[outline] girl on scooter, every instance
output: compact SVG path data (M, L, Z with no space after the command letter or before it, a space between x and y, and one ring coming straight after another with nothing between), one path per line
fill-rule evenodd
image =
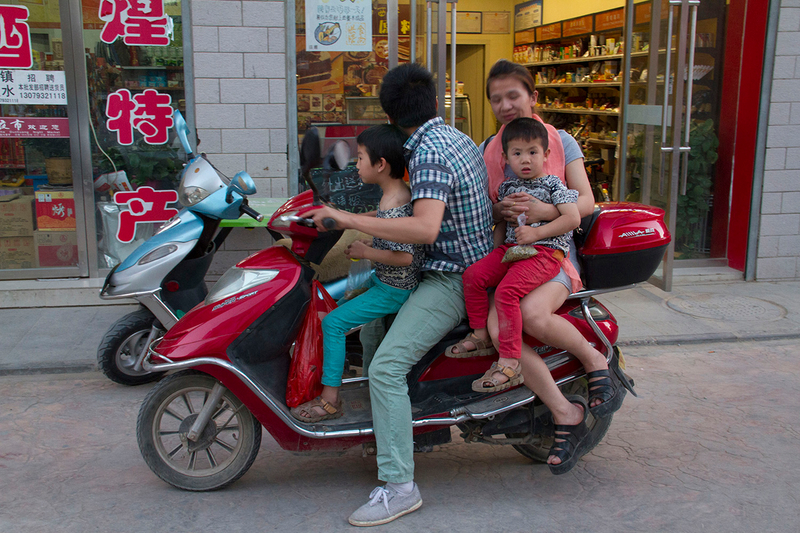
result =
M312 423L341 417L344 413L339 399L345 356L345 337L347 332L354 327L397 312L418 284L423 255L420 245L397 243L375 237L370 244L357 240L347 247L344 255L353 260L369 259L375 264L375 271L370 281L371 287L364 293L345 303L327 315L322 321L324 357L322 379L323 389L320 396L291 410L292 415L303 422ZM399 218L412 216L411 191L403 179L405 172L403 145L407 137L398 127L386 124L367 129L357 137L357 166L361 180L368 184L377 183L383 191L376 218Z
M521 300L520 304L525 332L545 344L566 350L582 362L589 380L589 408L595 417L610 416L616 390L612 386L605 357L590 345L575 327L555 313L571 293L580 289L576 248L571 242L568 262L564 261L562 271L554 278L535 289ZM520 65L501 59L492 68L487 79L486 92L495 116L503 126L497 134L481 145L489 177L489 195L493 202L493 216L496 221L515 222L521 213L525 213L529 222L552 220L559 215L556 207L542 202L525 193L518 193L497 201L498 188L507 177L507 168L502 156L502 132L509 122L518 117L527 117L542 121L534 112L538 95L530 72ZM556 425L556 442L547 461L554 475L565 473L573 467L581 455L577 449L588 436L586 429L586 406L568 401L556 385L545 364L534 350L522 342L521 360L525 385L532 389L551 411ZM578 190L578 209L582 217L592 214L594 199L583 163L583 155L577 142L567 133L548 125L550 156L544 168L546 173L564 177L568 189ZM493 350L492 345L468 336L452 349L453 355L465 357ZM498 340L499 332L496 308L491 303L488 326L491 339ZM502 383L509 378L497 371L492 377Z

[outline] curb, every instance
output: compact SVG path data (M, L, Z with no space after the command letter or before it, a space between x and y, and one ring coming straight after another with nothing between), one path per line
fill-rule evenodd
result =
M25 375L50 374L81 373L95 371L100 372L95 362L77 362L75 363L68 363L56 365L50 364L32 365L21 367L5 366L7 367L0 367L0 377L4 376Z
M753 333L736 334L731 332L685 335L671 335L618 341L617 345L621 347L652 346L677 346L685 344L695 344L733 342L764 341L790 339L800 339L800 331L797 332ZM101 372L95 362L77 362L55 365L44 364L19 367L0 367L0 376L54 374L97 372Z
M687 344L699 344L717 342L734 342L763 341L800 338L800 332L796 331L788 332L761 333L757 332L738 334L731 332L727 332L685 335L671 335L628 340L616 342L618 346L626 347L637 346L650 346L654 345L663 346L669 346Z

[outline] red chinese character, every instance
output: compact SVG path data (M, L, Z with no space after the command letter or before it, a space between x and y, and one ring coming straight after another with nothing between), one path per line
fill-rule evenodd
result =
M119 37L125 35L125 25L124 21L128 18L126 12L129 8L127 0L101 0L99 8L99 18L106 23L101 31L101 40L106 43L112 43Z
M106 109L106 114L108 118L106 124L109 131L116 131L118 144L129 145L133 143L133 132L132 115L138 104L131 97L130 91L126 89L121 89L113 93L109 94Z
M159 18L164 16L164 9L163 0L130 0L130 9L127 16L134 17L143 17L152 19Z
M33 61L29 27L26 21L29 15L29 9L24 6L0 5L0 68L29 68L33 65Z
M168 131L173 125L171 95L160 93L153 89L148 89L143 92L132 97L130 91L126 89L121 89L109 95L106 110L108 131L117 131L117 139L120 144L129 145L133 143L133 127L144 135L144 140L149 144L165 144L168 140Z
M170 95L160 93L152 89L147 89L143 93L135 95L134 99L138 105L136 109L133 124L145 137L145 141L149 144L165 144L168 139L168 129L173 126L171 99Z
M125 44L133 46L165 46L169 44L173 28L171 17L165 16L163 0L101 0L98 17L105 22L101 35L101 41L111 44L119 37L123 37Z
M140 17L129 17L126 22L125 29L126 33L124 39L125 44L133 46L165 46L169 45L170 21L168 17L153 20L148 18Z
M157 191L150 187L144 186L132 192L119 191L114 196L114 202L120 205L128 205L129 211L121 211L117 235L117 239L125 244L133 241L137 224L164 222L178 214L179 210L165 207L170 203L176 202L179 198L176 190L161 190Z

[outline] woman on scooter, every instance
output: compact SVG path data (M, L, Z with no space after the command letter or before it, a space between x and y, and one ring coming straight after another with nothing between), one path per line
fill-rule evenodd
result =
M589 407L594 417L608 416L616 390L612 386L605 357L590 345L575 327L556 313L569 294L580 289L576 250L572 241L568 261L564 261L565 268L554 278L535 289L520 301L525 332L545 344L568 351L582 362L589 380ZM518 117L530 117L541 120L534 112L538 95L530 72L523 66L501 59L492 68L487 79L487 96L496 118L503 125L499 132L481 145L489 177L489 194L493 204L494 221L516 222L518 215L525 212L529 222L555 219L560 214L555 206L541 202L523 192L497 201L498 188L510 171L503 160L501 138L506 124ZM564 473L571 469L580 457L576 452L583 439L590 438L585 426L586 414L584 405L569 402L560 391L543 361L533 349L523 343L521 357L525 385L532 389L552 412L556 427L556 440L547 462L554 474ZM547 125L551 153L545 166L546 173L564 178L567 188L579 191L578 209L582 217L593 213L594 199L583 162L583 155L578 144L568 133ZM493 346L468 336L453 348L451 356L467 357L492 350ZM488 328L492 339L497 342L499 331L496 310L492 302L489 314ZM496 372L494 376L501 383L509 377Z

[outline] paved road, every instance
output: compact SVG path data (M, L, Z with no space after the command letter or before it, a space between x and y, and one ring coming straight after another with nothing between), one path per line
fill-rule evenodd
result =
M377 531L419 531L668 532L797 531L800 514L800 459L797 442L800 435L800 366L795 340L679 347L629 347L626 352L629 371L636 379L641 398L629 398L616 416L606 439L569 474L554 478L544 466L532 464L511 449L455 441L432 453L417 456L417 478L425 502L421 510ZM0 377L0 532L145 532L202 530L315 532L352 530L346 523L347 514L363 502L375 483L376 462L356 448L341 456L296 456L279 449L267 435L252 470L230 488L214 493L187 493L167 486L150 472L139 455L134 430L138 408L149 387L127 388L106 381L99 373Z

